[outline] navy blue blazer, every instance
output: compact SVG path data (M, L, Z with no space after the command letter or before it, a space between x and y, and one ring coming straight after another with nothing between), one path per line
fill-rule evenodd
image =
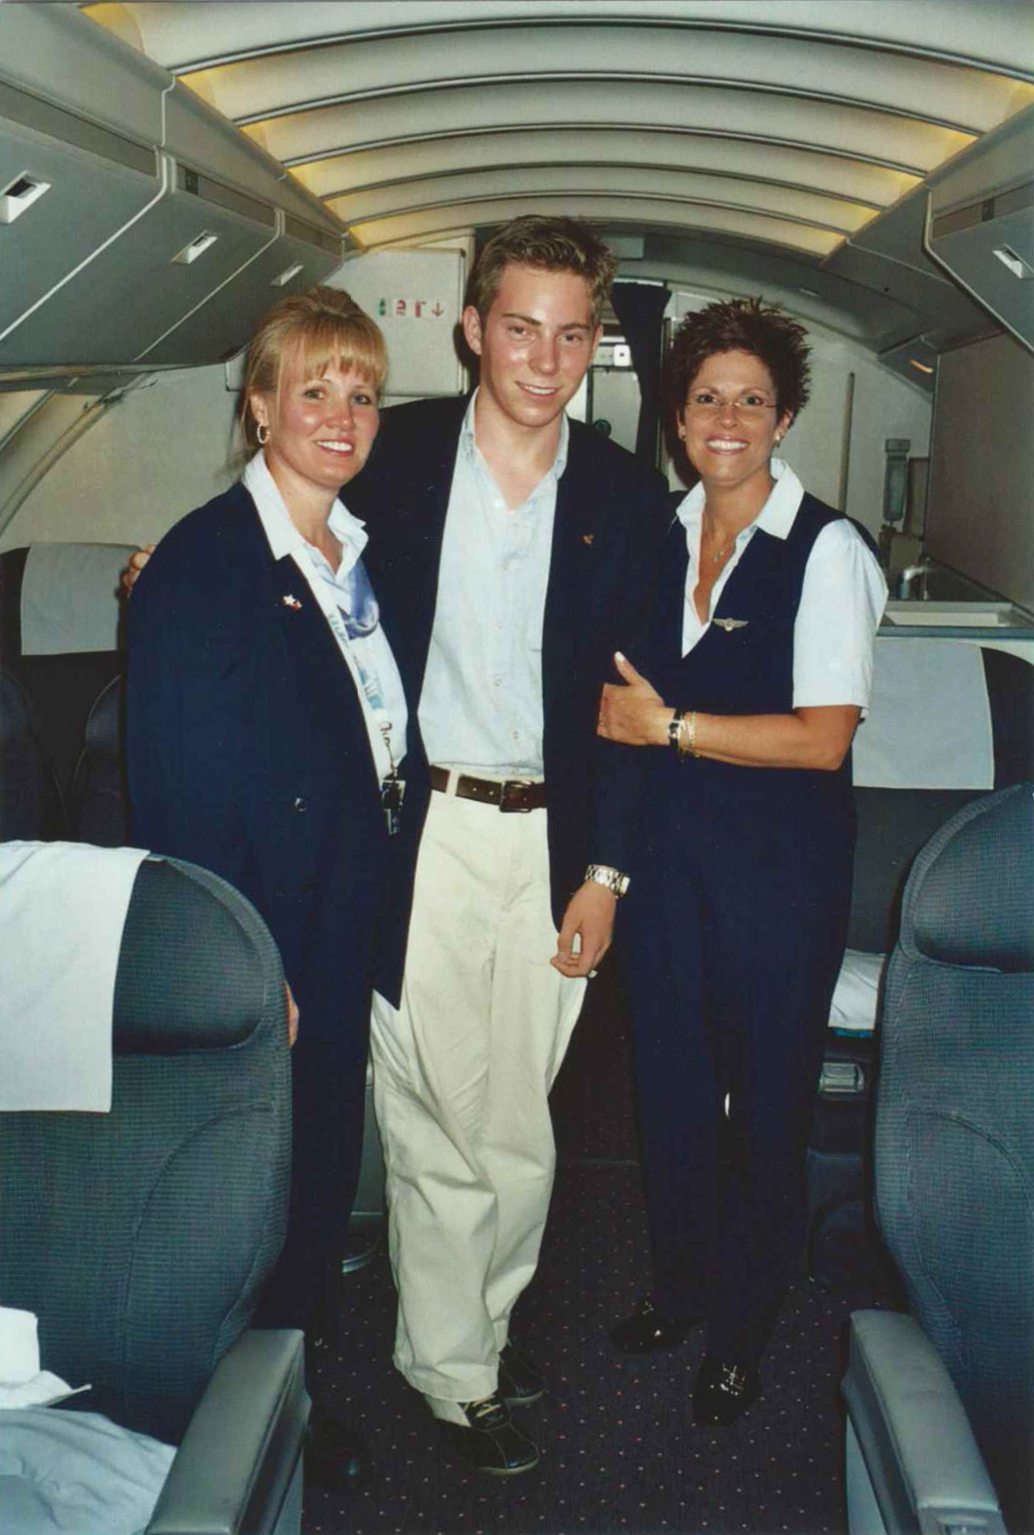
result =
M240 483L179 522L161 542L138 583L128 609L127 747L134 840L141 846L197 862L229 880L253 902L271 928L309 1035L339 1041L365 1060L370 985L398 1003L415 855L428 792L415 711L411 703L404 834L388 838L380 805L378 778L356 687L320 610L293 559L274 560L250 495ZM388 605L381 601L388 638L394 639Z
M638 629L665 524L666 485L659 474L581 423L572 421L566 470L559 481L544 621L543 655L544 751L553 916L558 928L569 896L581 883L588 860L606 861L598 830L595 788L601 757L610 747L594 735L601 684L614 677L611 655ZM348 488L348 507L368 521L370 540L366 561L376 592L389 594L398 625L390 632L410 698L420 698L433 622L443 533L466 399L449 398L397 406L385 412L370 461Z

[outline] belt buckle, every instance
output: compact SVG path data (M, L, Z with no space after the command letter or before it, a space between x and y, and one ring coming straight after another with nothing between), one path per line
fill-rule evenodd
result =
M530 787L529 781L521 780L505 780L502 784L499 805L500 811L504 813L529 813L532 807L528 804L514 802L516 795Z

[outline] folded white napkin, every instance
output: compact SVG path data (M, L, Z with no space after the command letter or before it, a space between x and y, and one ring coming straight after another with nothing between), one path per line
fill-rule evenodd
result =
M0 1307L0 1410L52 1405L68 1397L90 1389L89 1385L74 1388L51 1372L41 1369L38 1339L38 1319L34 1313L16 1308Z

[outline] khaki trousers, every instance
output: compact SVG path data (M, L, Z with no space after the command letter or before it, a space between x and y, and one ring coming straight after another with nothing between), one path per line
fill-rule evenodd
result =
M557 940L550 910L546 812L513 813L434 791L419 853L401 1006L397 1010L375 993L372 1022L375 1106L386 1160L390 1252L399 1299L394 1362L410 1384L427 1396L453 1402L477 1401L496 1390L499 1351L506 1343L511 1308L535 1272L553 1182L555 1149L547 1098L580 1011L586 982L564 977L549 964Z

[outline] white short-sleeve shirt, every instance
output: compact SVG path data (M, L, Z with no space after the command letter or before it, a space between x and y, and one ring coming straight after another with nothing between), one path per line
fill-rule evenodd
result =
M871 700L873 643L887 597L887 585L880 567L856 528L845 517L820 530L808 559L794 630L793 707L855 704L865 710ZM791 467L774 457L769 467L776 483L758 517L737 536L732 554L712 589L708 619L701 622L692 598L699 579L699 558L704 492L700 483L679 504L676 514L685 527L689 560L685 590L682 653L687 655L703 637L731 573L758 529L783 540L791 531L805 491Z

